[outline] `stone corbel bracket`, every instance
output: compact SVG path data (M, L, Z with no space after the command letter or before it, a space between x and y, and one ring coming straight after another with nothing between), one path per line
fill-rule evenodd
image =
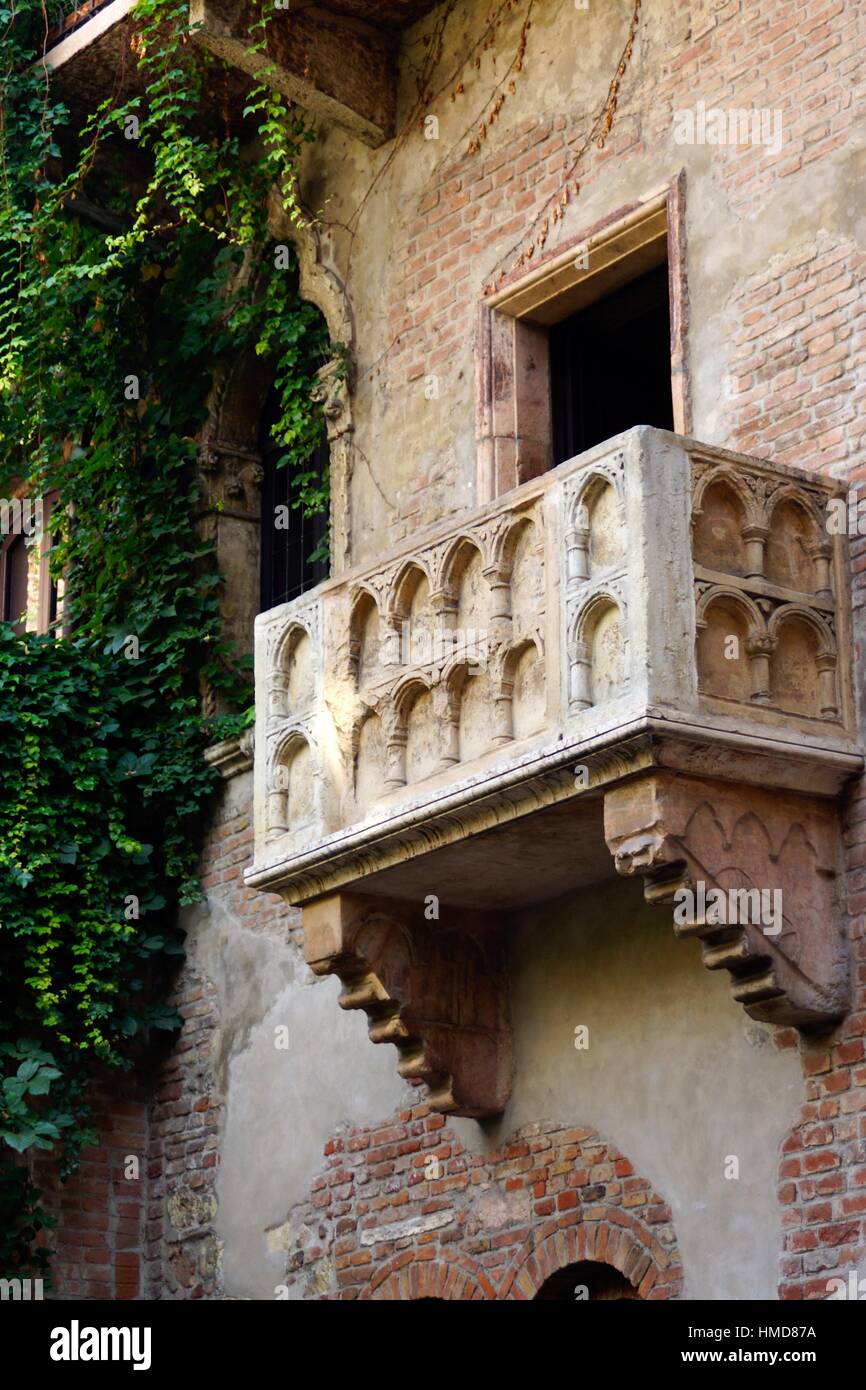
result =
M426 906L350 894L334 894L305 905L302 917L305 959L317 976L336 975L344 984L339 1004L346 1009L361 1009L367 1014L371 1041L396 1045L399 1074L410 1083L427 1085L430 1108L443 1113L479 1118L501 1113L509 1098L512 1078L511 1043L500 919L493 914L461 911L454 925L425 918Z
M676 935L701 939L705 966L730 971L732 995L752 1018L773 1024L815 1028L842 1017L850 1003L849 956L838 903L837 858L840 835L834 804L823 799L657 772L617 786L605 794L605 837L619 874L644 876L647 901L673 905Z

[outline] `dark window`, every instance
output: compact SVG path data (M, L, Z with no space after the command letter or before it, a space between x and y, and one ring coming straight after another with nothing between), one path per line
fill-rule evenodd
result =
M28 553L25 537L21 535L12 538L5 549L3 571L3 619L13 624L16 633L22 633L25 629L25 622L22 616L26 613L28 592Z
M671 385L668 271L665 263L560 322L550 329L550 352L554 466L631 427L642 424L673 430L673 413Z
M294 598L323 581L329 574L328 558L312 559L313 555L324 543L328 527L328 517L325 513L310 518L294 505L297 495L291 484L291 465L277 466L279 459L285 455L285 447L273 441L271 431L277 416L276 396L271 392L263 414L260 446L263 466L261 541L261 612ZM316 450L311 466L323 477L329 465L329 449L326 441ZM288 508L288 513L280 512L281 529L276 529L277 508Z

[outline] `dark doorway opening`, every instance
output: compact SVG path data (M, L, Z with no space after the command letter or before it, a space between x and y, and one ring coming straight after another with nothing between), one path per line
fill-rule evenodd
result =
M535 1295L535 1301L575 1301L579 1299L594 1301L614 1301L635 1300L639 1298L638 1293L626 1278L615 1268L602 1262L582 1261L559 1269L544 1282Z
M673 430L673 417L668 269L666 262L551 327L549 338L554 466L637 424Z
M329 577L328 556L312 557L324 547L328 531L328 516L324 513L309 517L297 505L297 492L292 486L292 464L277 465L286 452L285 446L273 440L272 431L279 415L277 394L271 390L262 415L260 445L263 470L261 525L261 612L296 598ZM317 449L308 467L322 480L329 466L329 446L326 440ZM281 525L277 527L278 510Z

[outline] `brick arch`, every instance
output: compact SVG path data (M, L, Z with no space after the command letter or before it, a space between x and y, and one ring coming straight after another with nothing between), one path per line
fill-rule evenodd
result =
M315 1243L301 1241L289 1255L286 1283L332 1300L437 1298L474 1301L532 1298L548 1274L584 1259L594 1259L622 1270L643 1299L675 1298L683 1283L671 1208L614 1144L593 1128L543 1118L525 1124L490 1148L470 1151L443 1117L425 1103L400 1111L372 1125L343 1129L327 1140L325 1169L314 1179L301 1224L318 1233Z
M585 1260L611 1265L628 1280L642 1299L672 1299L681 1293L683 1273L675 1248L668 1253L644 1224L620 1209L595 1207L591 1216L574 1211L531 1232L500 1286L499 1298L531 1301L550 1276L566 1266Z
M396 1257L377 1271L370 1284L359 1296L362 1300L410 1301L426 1297L457 1301L477 1301L494 1299L496 1295L493 1286L482 1269L466 1256L455 1252L439 1252L439 1258L431 1258L424 1250L414 1251L409 1250Z

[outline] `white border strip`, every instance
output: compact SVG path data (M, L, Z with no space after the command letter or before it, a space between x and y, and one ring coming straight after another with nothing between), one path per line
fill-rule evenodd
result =
M41 65L49 69L56 69L62 66L87 46L127 15L138 0L111 0L111 2L97 10L65 38L48 50L40 60Z

